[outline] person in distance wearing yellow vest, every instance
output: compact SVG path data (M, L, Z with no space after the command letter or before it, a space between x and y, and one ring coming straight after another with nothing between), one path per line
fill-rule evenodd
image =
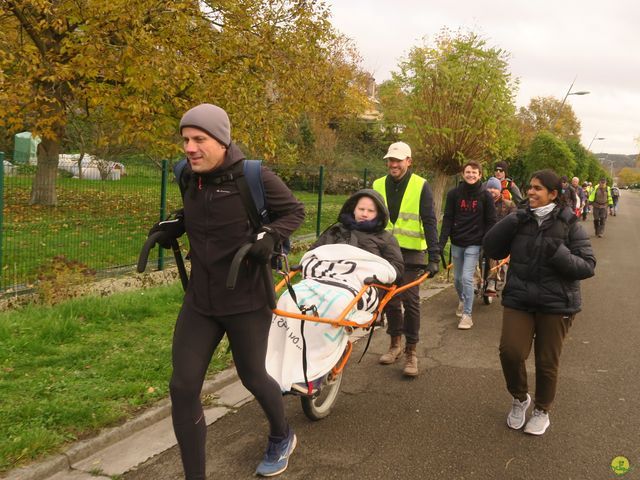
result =
M395 237L400 245L405 265L405 270L400 285L409 283L418 278L425 260L425 252L429 252L426 270L432 277L439 271L440 253L438 242L437 223L435 216L432 191L426 180L410 171L412 160L410 147L404 141L391 144L385 157L389 174L374 181L373 188L382 195L389 210L389 222L386 227ZM420 318L420 309L419 286L415 286L396 296L388 303L384 310L388 323L387 332L390 336L390 346L388 352L381 356L379 362L385 365L393 363L405 352L404 375L412 377L418 375L418 365L416 347L419 340ZM402 347L402 334L406 337L406 347Z

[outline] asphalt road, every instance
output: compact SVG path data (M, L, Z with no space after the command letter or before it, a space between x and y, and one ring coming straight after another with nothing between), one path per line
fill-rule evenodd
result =
M420 375L412 381L401 377L401 365L380 366L376 358L387 349L387 335L378 330L362 363L356 363L365 342L359 342L349 363L336 408L327 419L313 423L304 416L298 398L286 397L286 411L298 437L298 446L282 479L619 479L610 468L613 457L627 456L633 469L622 478L640 480L640 383L637 378L640 370L640 194L624 190L618 216L608 218L604 238L594 238L591 219L582 223L591 236L597 259L596 276L582 283L583 310L576 318L564 345L556 403L551 413L551 425L544 436L536 437L508 429L505 422L511 399L504 385L497 352L502 310L498 302L486 307L476 302L473 315L475 325L470 331L459 331L454 313L457 301L452 287L422 303L422 340L419 345ZM250 479L265 449L267 425L257 404L252 402L210 426L208 437L208 479ZM163 480L183 478L177 446L123 476L124 480ZM529 364L530 385L534 386L533 365Z

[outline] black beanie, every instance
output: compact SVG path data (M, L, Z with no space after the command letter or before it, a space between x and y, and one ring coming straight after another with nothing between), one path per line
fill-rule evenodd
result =
M502 168L503 170L503 171L507 172L508 168L508 164L504 161L498 161L497 163L496 161L494 168Z
M181 134L184 127L191 127L199 129L205 132L225 146L228 147L231 142L230 131L230 122L227 113L221 108L215 105L205 103L197 106L187 111L183 116L180 122L179 128Z

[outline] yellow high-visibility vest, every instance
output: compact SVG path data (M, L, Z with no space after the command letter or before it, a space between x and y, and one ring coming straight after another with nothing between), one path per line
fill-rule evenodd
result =
M388 222L386 229L392 233L398 241L399 245L403 248L414 250L426 250L427 246L425 238L423 225L420 216L420 199L425 179L412 173L402 199L397 219L395 223ZM373 189L382 195L386 204L388 205L385 186L386 176L373 181Z

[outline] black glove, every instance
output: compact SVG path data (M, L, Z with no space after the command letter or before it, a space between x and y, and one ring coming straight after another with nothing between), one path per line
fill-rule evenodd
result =
M264 225L256 235L254 242L250 250L248 251L248 255L254 259L257 263L265 264L269 262L273 253L276 244L279 237L277 233L272 229Z
M163 248L167 249L171 248L171 241L180 237L185 233L184 220L184 210L180 209L170 214L166 220L158 222L150 229L148 236L158 232L163 234L157 239L157 243Z
M428 274L429 274L427 278L433 278L439 271L439 261L429 261L425 269Z

